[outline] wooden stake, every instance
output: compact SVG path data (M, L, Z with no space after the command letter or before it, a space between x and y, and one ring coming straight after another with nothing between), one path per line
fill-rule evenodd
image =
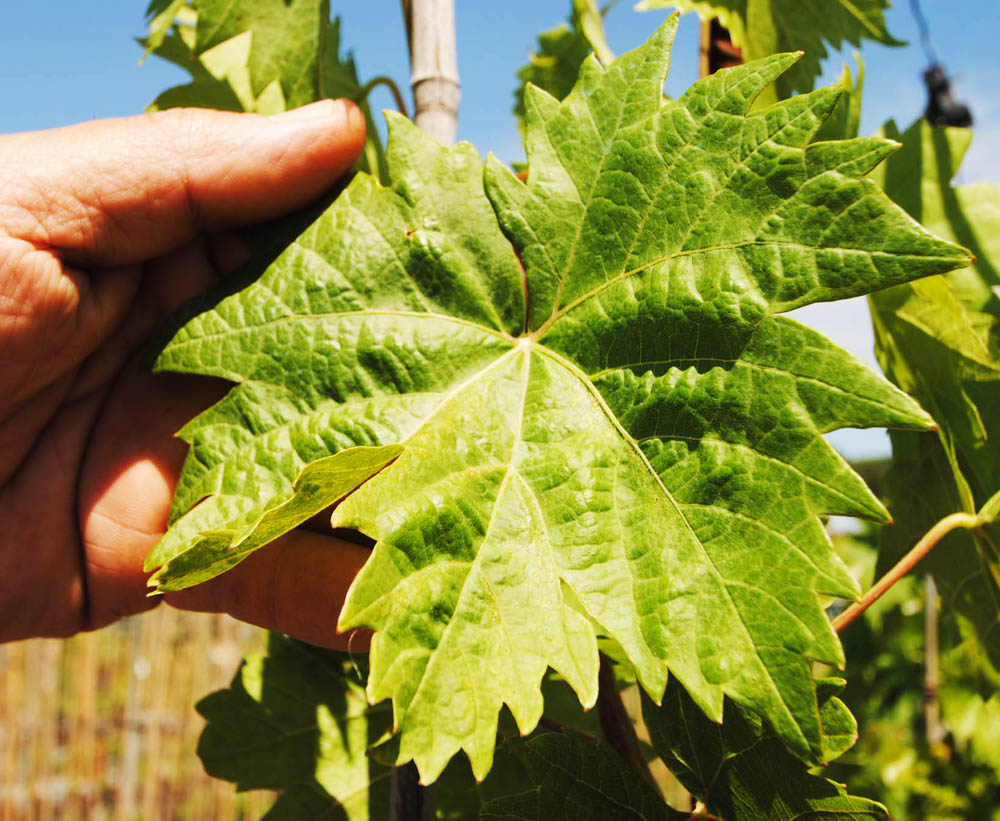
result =
M403 5L406 20L411 59L411 83L415 106L414 122L423 131L449 145L455 142L457 131L457 120L460 95L455 28L454 0L406 0Z
M925 640L923 711L925 722L925 738L932 752L937 754L947 735L947 730L941 720L938 687L939 682L938 602L937 589L932 575L925 574L924 632Z

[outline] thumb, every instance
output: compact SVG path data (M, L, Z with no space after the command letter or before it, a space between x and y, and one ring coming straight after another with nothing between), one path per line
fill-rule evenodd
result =
M165 253L204 231L214 231L267 220L304 206L317 197L353 164L362 149L365 135L364 117L355 105L347 100L324 100L273 117L198 109L176 109L128 118L95 121L55 130L0 136L0 191L4 191L0 212L7 233L57 253L67 262L81 266L130 264Z
M340 539L335 536L297 528L253 555L224 574L191 588L166 594L167 603L182 609L206 612L222 612L264 628L289 634L299 639L333 649L367 651L372 633L366 629L357 629L340 636L336 628L342 606L351 583L371 554L369 549Z

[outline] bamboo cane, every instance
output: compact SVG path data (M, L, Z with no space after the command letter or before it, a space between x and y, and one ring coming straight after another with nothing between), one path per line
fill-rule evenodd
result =
M461 97L457 60L454 0L409 0L404 3L411 60L411 84L415 107L414 121L421 130L450 145L456 140L458 109Z

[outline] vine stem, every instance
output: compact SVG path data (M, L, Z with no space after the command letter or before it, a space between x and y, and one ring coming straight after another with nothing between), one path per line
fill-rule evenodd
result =
M357 93L357 97L359 102L364 100L374 88L380 85L384 86L391 92L398 110L403 116L409 118L406 104L401 91L392 78L386 75L379 75L368 81Z
M642 752L634 727L619 695L611 662L605 655L601 654L599 670L599 688L597 702L599 720L605 740L631 767L659 793L659 789Z
M945 535L959 528L972 529L983 523L977 515L966 513L953 513L937 522L898 563L891 569L858 601L852 604L836 617L832 623L835 631L839 633L865 611L913 568Z
M390 816L393 821L421 821L423 814L423 806L424 792L419 781L419 772L412 761L393 769L391 777Z

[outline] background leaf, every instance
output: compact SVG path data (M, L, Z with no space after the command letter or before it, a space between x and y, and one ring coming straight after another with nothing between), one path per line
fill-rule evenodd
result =
M147 8L146 15L148 19L149 34L145 44L144 60L151 53L161 47L168 33L173 26L176 18L187 7L188 0L152 0Z
M861 108L865 77L865 67L860 55L855 52L855 60L857 64L857 77L852 76L849 66L845 65L841 77L840 85L845 90L833 112L816 135L814 141L853 139L858 137L860 128Z
M347 97L359 104L366 118L367 134L365 146L357 167L386 180L384 153L367 100L363 98L352 53L340 54L340 19L330 20L329 0L174 0L168 5L150 6L149 35L143 42L147 56L152 53L175 64L192 75L192 82L165 90L148 106L150 111L179 107L201 107L272 114L325 98Z
M890 6L890 0L639 0L636 10L676 9L682 12L696 12L702 20L717 19L730 33L734 45L741 48L746 62L763 58L777 52L800 50L804 52L802 60L775 82L774 92L765 92L761 99L761 105L812 90L827 54L827 44L838 51L848 42L859 48L864 38L890 46L903 45L886 30L883 11Z
M970 641L944 655L939 666L938 700L949 732L943 739L928 740L925 712L928 697L925 688L926 642L925 627L925 579L914 573L900 581L841 634L847 656L846 685L841 697L857 717L862 734L857 745L822 771L823 776L849 783L852 792L875 798L886 805L894 821L926 821L930 819L1000 819L1000 796L993 715L997 708L997 696L983 700L980 664L965 654L976 647ZM837 536L838 547L861 559L870 569L863 572L867 582L874 571L879 537L875 527L865 527L858 534ZM950 638L946 629L941 636L947 648ZM946 624L949 617L946 604L942 611ZM941 543L928 558L946 546ZM959 560L963 554L957 552L950 555ZM965 554L966 558L974 557L974 550Z
M246 657L229 689L210 694L196 705L207 724L197 749L208 774L236 783L237 790L272 789L282 793L266 818L348 819L354 821L388 819L391 769L366 754L369 746L383 735L392 723L388 708L369 708L348 655L318 648L271 633L266 653Z
M603 24L603 12L599 10L595 0L572 0L571 12L568 24L562 24L539 34L537 50L530 55L528 64L518 70L517 77L520 82L515 91L515 104L514 111L523 132L525 112L524 99L526 86L529 82L561 100L571 91L584 60L593 52L605 64L612 62L615 56L606 41Z
M258 98L276 78L280 78L281 93L287 108L295 108L316 99L317 82L323 70L330 13L329 0L198 0L199 11L194 51L197 56L235 37L245 37L250 41L247 65L252 93Z
M270 633L266 653L245 657L230 687L205 697L196 707L207 722L197 749L209 774L235 783L238 790L268 789L280 792L266 819L338 819L384 821L390 814L392 768L383 762L382 745L392 722L388 704L369 706L365 700L366 657L330 651ZM452 760L433 787L423 789L424 815L444 821L466 821L477 816L484 802L522 791L529 778L524 758L523 742L514 734L506 745L500 738L495 765L486 781L478 784L464 759Z
M661 755L669 768L704 806L707 814L728 821L780 821L834 817L845 819L888 819L888 812L876 802L849 795L842 785L810 774L805 764L789 754L782 743L759 718L728 703L721 726L710 722L674 680L668 686L661 708L644 698L643 714L655 750ZM844 683L837 680L820 681L819 701L825 745L836 755L854 743L857 727L847 708L835 696Z
M479 817L485 821L532 821L539 819L559 821L683 821L691 815L674 810L607 745L592 742L572 734L547 733L529 742L523 749L533 789L498 799L484 805Z

